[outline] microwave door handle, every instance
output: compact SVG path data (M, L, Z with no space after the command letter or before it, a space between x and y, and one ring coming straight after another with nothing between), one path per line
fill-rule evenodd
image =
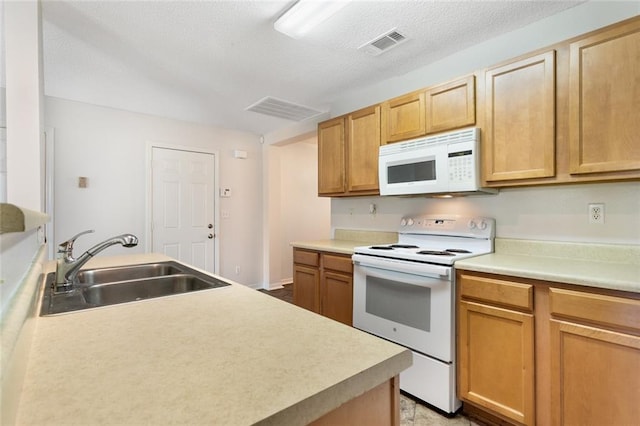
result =
M422 276L422 279L412 278L405 276L398 280L397 272L387 271L374 268L366 268L366 275L378 278L394 281L400 281L405 284L431 288L436 286L442 284L441 280L432 276L430 277L426 276ZM440 274L434 274L445 278L449 276L447 272ZM414 275L416 274L409 274L403 273L403 275Z

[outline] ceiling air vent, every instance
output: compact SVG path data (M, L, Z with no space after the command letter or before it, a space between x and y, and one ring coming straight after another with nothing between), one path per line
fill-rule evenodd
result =
M324 112L307 107L271 97L266 97L249 106L245 110L294 121L301 121L323 113Z
M376 56L391 49L408 40L404 35L403 35L394 29L364 44L357 49L362 50L371 55Z

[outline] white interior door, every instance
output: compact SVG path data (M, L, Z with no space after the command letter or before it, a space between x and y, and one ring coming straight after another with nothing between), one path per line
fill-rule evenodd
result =
M215 180L215 154L152 147L152 228L151 233L152 251L161 253L215 274L215 228L214 224Z

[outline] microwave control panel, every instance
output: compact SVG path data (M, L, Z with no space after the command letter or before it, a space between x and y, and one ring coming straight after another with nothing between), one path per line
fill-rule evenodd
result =
M447 148L448 159L448 164L449 184L455 188L456 184L462 184L471 183L475 184L476 180L477 159L475 155L477 151L477 141L467 141L464 142L449 144Z
M475 164L473 155L473 151L470 149L447 154L448 158L449 182L455 182L474 181L474 172Z

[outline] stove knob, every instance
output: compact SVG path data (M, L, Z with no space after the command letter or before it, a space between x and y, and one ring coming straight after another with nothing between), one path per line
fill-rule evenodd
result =
M487 227L487 223L483 220L482 219L478 225L478 228L481 230L485 230Z
M405 218L402 218L400 222L400 224L402 227L406 226L407 222Z
M468 223L468 228L470 229L474 229L476 228L476 224L475 221L471 220Z
M412 218L408 218L407 220L407 224L408 226L412 226L414 224L414 220Z

